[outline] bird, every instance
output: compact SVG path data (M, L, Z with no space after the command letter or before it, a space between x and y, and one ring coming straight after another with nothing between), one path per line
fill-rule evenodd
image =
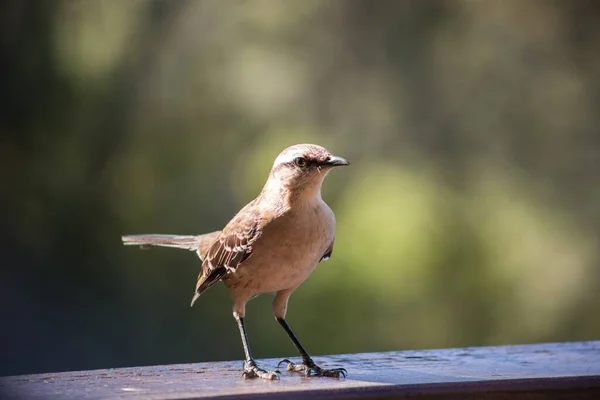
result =
M302 373L307 376L346 377L347 371L343 368L326 369L317 365L302 345L285 319L290 296L316 268L319 263L332 257L335 239L335 215L321 196L322 183L330 171L337 167L350 165L346 159L332 154L323 147L313 144L297 144L284 149L275 159L265 184L257 197L240 210L225 226L222 230L200 235L171 235L155 234L122 236L123 245L174 247L196 252L202 263L191 304L216 283L222 282L233 297L233 314L238 326L245 356L242 376L246 378L279 379L280 370L268 371L259 367L250 351L244 322L247 302L258 295L273 293L272 314L287 334L301 356L301 362L295 363L288 359L282 360L277 367L287 363L287 371Z

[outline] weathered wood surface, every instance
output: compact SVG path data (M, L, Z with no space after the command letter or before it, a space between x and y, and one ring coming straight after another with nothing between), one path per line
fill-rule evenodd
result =
M348 378L338 380L330 378L305 377L282 371L280 381L241 380L241 361L97 370L4 377L0 378L0 398L5 399L200 399L212 397L246 399L253 398L320 398L333 399L352 398L359 399L400 398L417 396L422 399L455 399L474 398L497 399L568 399L580 398L600 399L600 341L591 342L561 343L473 348L373 353L315 357L316 362L328 367L344 366L348 371ZM274 369L278 360L261 360L262 367Z

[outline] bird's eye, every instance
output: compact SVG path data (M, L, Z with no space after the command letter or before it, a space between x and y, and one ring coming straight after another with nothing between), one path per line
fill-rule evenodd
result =
M301 157L298 157L294 159L294 163L299 167L304 167L308 164L307 163L305 159Z

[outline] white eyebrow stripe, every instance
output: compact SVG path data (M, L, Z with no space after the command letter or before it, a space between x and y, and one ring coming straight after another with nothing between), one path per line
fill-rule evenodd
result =
M302 155L298 152L294 151L290 152L288 152L277 157L274 163L274 165L276 165L293 162L293 160Z

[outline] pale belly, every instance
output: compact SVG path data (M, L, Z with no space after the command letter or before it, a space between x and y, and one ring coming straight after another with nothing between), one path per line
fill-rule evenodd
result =
M313 272L321 258L333 241L335 232L335 221L331 211L328 207L321 210L312 210L313 216L308 224L304 219L300 224L293 215L287 219L283 219L264 231L262 237L255 243L252 255L234 272L230 274L224 282L228 289L237 294L252 297L259 294L267 293L296 288ZM283 224L287 229L283 229L276 224Z

